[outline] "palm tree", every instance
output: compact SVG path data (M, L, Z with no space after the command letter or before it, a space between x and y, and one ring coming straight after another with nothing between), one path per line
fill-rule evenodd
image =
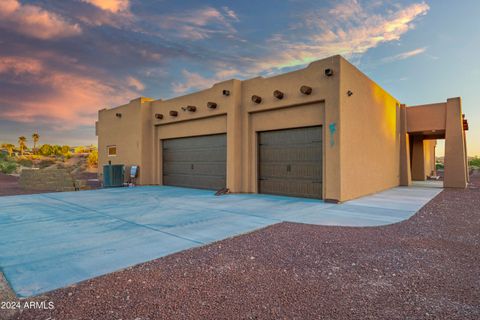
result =
M9 155L9 157L11 157L14 149L16 147L12 144L2 144L2 148L5 148L7 151Z
M32 136L33 141L34 145L33 149L34 155L37 152L36 147L37 142L38 142L40 137L38 133L33 133Z
M27 140L25 136L20 136L18 139L19 147L21 155L23 156L24 149L26 148L26 142Z

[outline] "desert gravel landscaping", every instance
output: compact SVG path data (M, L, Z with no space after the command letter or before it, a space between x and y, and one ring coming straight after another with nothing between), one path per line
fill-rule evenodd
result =
M480 174L472 176L472 185L465 190L446 189L408 220L394 225L362 228L318 226L292 223L281 223L250 233L172 255L36 297L37 301L54 301L54 310L25 310L15 315L14 319L279 319L480 319Z

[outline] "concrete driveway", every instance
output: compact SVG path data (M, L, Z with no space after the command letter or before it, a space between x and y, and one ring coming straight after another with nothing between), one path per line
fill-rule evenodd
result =
M241 194L216 197L212 191L159 186L72 192L0 197L0 267L14 291L20 296L32 296L180 251L254 230L283 221L340 226L377 226L399 222L410 217L442 189L418 187L400 187L338 205L317 200L265 195Z

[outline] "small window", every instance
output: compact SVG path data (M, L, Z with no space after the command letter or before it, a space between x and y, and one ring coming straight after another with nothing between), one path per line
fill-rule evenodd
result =
M117 147L114 145L110 146L107 146L107 152L108 156L116 156L117 152Z

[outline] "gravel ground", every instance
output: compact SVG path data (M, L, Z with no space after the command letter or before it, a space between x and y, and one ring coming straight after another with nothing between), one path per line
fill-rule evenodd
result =
M176 254L81 283L75 286L57 290L36 299L55 302L55 309L46 311L26 310L16 315L14 319L180 319L406 319L480 319L480 174L475 174L471 188L464 190L445 190L407 221L386 227L364 228L330 227L289 223L281 223L255 232Z

